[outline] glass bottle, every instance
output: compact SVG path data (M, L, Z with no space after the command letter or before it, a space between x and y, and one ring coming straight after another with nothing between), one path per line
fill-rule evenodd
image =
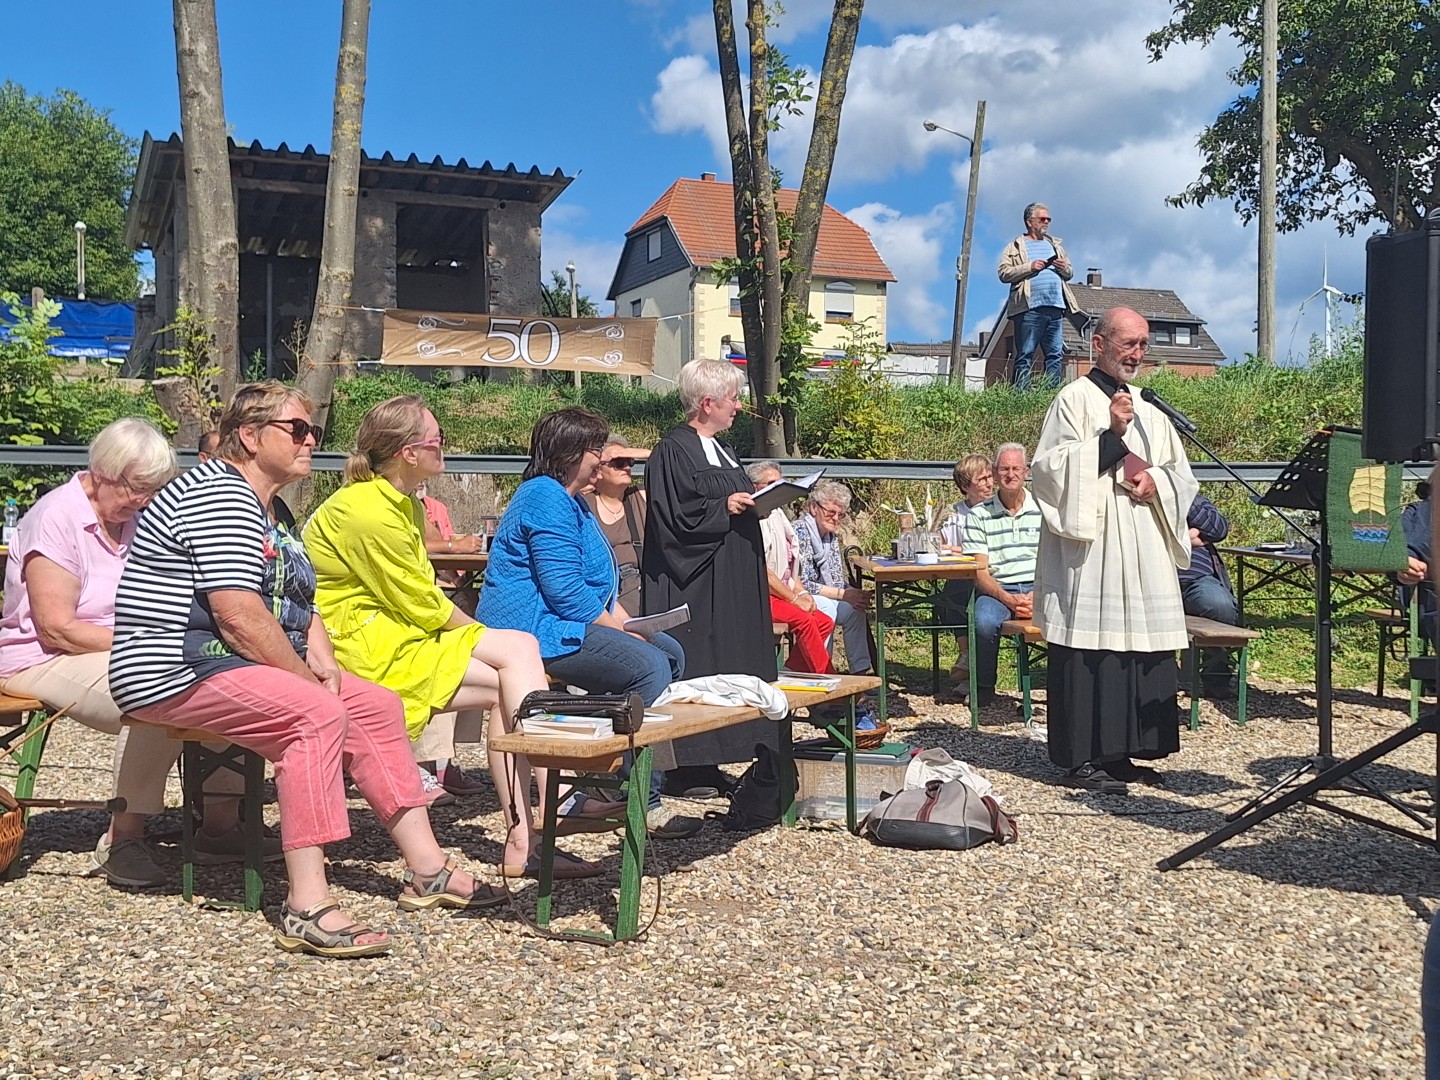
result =
M7 547L13 543L15 533L18 525L19 515L18 506L15 499L10 498L5 501L3 520L3 542Z
M915 518L913 514L906 512L898 515L900 532L897 543L897 562L915 564L919 546L919 537L916 531Z

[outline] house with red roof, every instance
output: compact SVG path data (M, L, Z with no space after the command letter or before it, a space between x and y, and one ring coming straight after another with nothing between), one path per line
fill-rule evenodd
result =
M661 319L655 347L655 376L673 382L681 366L696 356L744 362L745 352L737 283L716 278L714 264L736 256L733 184L716 180L714 173L703 173L699 179L678 178L626 233L626 242L608 294L619 317L651 317ZM885 341L887 286L896 280L863 228L828 205L824 207L812 271L810 311L821 327L813 343L817 364L842 350L848 338L847 324L866 318ZM782 212L793 213L799 192L780 188L776 203Z

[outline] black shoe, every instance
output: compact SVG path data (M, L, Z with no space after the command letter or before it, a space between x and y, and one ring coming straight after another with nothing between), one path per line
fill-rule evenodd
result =
M1138 765L1127 759L1104 762L1101 768L1113 778L1126 784L1135 783L1155 787L1166 787L1165 776L1156 769L1146 766Z
M1238 688L1234 677L1230 675L1217 674L1212 676L1202 675L1201 684L1201 697L1216 700L1232 700L1238 697Z
M1126 783L1114 777L1102 766L1087 762L1080 767L1066 771L1060 780L1063 785L1099 793L1116 794L1125 794L1129 792Z
M984 687L982 686L974 691L975 704L982 707L992 704L997 698L995 687Z

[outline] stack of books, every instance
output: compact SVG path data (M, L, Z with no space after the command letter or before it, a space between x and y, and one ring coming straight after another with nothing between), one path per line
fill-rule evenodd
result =
M792 672L787 670L781 670L774 685L783 691L806 691L823 693L837 689L842 682L839 676Z
M614 733L612 721L607 717L593 717L562 714L538 714L521 719L519 726L520 732L528 736L590 740L597 740L612 737Z

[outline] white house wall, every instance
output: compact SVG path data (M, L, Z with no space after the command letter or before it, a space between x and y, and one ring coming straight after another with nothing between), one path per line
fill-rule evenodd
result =
M632 301L641 300L640 317L662 318L657 327L654 358L654 376L645 377L644 384L660 392L672 390L680 368L691 357L695 331L691 310L690 289L691 270L687 269L646 283L640 288L617 294L615 302L615 314L619 317L632 317ZM703 354L718 359L718 351Z

